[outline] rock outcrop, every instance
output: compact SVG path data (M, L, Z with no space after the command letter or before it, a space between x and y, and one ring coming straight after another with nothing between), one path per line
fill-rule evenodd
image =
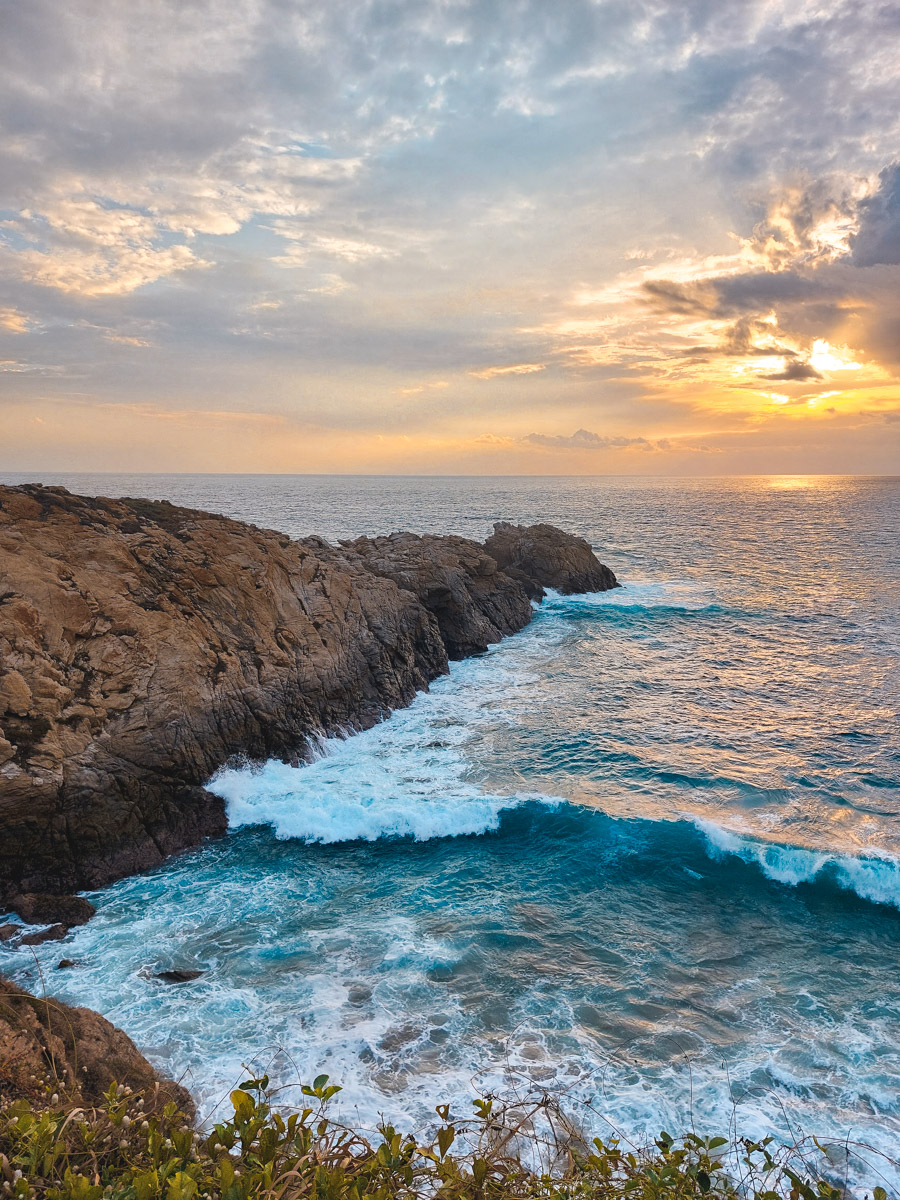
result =
M236 756L296 758L312 734L372 725L447 669L448 659L474 653L527 624L544 585L571 591L616 585L612 573L598 563L586 543L545 525L524 530L500 525L486 548L462 538L396 535L333 546L316 537L299 541L218 516L154 501L80 498L59 487L0 487L0 897L20 897L35 919L74 924L33 893L74 893L144 869L227 828L223 802L202 787L216 769Z
M512 578L500 570L496 561L477 543L458 536L418 536L408 533L396 533L386 537L362 538L341 545L375 575L392 581L399 588L412 592L435 619L448 657L454 660L482 652L491 644L523 628L531 620L532 610L528 592L521 581Z
M69 927L86 924L96 912L95 908L85 897L49 894L45 893L29 893L13 896L9 901L9 905L27 924L38 924L59 923Z
M146 1096L145 1111L149 1112L173 1099L187 1116L194 1116L194 1102L182 1086L160 1077L125 1034L93 1010L70 1006L52 998L37 998L0 977L0 1093L7 1101L21 1096L46 1099L46 1088L63 1096L69 1105L96 1104L114 1081Z
M547 523L528 527L516 526L506 522L499 522L494 525L494 534L485 542L484 549L506 573L515 577L523 574L544 588L551 588L565 595L609 590L619 586L613 571L597 560L589 544L583 539L570 535L560 536L560 531Z

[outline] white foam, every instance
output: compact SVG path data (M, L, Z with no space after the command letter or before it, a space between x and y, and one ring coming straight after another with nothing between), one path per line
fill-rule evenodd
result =
M855 892L864 899L900 908L900 859L887 853L871 851L860 856L760 840L726 828L705 818L693 816L693 823L704 833L713 858L731 854L757 866L768 879L791 886L813 881L826 870L839 886Z
M492 649L486 657L452 665L451 675L438 680L430 690L374 728L345 737L322 738L315 746L313 760L298 769L272 759L260 767L247 766L219 771L207 787L225 800L230 828L268 824L279 838L325 843L406 835L417 840L484 833L498 828L500 814L528 799L557 800L529 792L495 793L480 786L480 763L490 755L490 746L527 706L536 674L562 630L544 620L539 632L533 628L516 638L514 653L508 641Z

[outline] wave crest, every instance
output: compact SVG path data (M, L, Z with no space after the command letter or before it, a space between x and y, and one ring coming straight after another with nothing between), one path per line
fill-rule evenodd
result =
M791 886L813 882L822 877L829 878L840 887L854 892L863 899L900 908L900 860L889 854L871 853L859 856L759 840L727 829L701 817L692 817L693 824L704 834L711 857L719 859L732 855L759 868L766 877L773 881Z
M272 760L259 767L222 770L207 787L225 800L230 828L269 824L277 838L327 843L407 836L418 840L488 833L498 828L502 812L534 797L489 795L465 778L469 765L458 749L464 733L457 727L447 727L439 736L408 716L406 721L386 723L347 739L323 738L313 761L297 768ZM398 742L417 742L415 754Z

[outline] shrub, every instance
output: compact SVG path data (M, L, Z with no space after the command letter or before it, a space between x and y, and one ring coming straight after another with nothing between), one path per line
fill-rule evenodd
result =
M372 1141L326 1116L326 1105L339 1090L324 1074L302 1090L309 1106L287 1113L273 1106L268 1078L247 1081L231 1094L232 1116L200 1132L172 1102L154 1112L154 1099L113 1084L97 1108L67 1107L44 1080L45 1099L15 1099L0 1106L0 1194L6 1200L155 1200L300 1200L414 1200L688 1200L695 1197L746 1197L755 1200L836 1200L846 1193L837 1185L798 1174L773 1143L662 1134L644 1151L624 1149L617 1140L586 1142L548 1096L514 1106L498 1106L489 1098L475 1100L472 1118L453 1122L448 1105L437 1106L438 1124L429 1142L384 1125ZM874 1188L871 1200L886 1200L884 1189Z

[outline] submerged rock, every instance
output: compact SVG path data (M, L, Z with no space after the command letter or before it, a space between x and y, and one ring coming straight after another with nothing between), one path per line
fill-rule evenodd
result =
M145 1094L148 1113L173 1099L188 1116L194 1116L194 1104L184 1088L159 1076L126 1035L94 1011L65 1004L58 1000L34 997L0 977L0 1092L7 1100L22 1096L46 1098L40 1082L47 1076L71 1104L98 1104L113 1081Z
M204 971L197 969L173 969L160 972L154 974L153 978L167 983L174 984L188 982L195 980L203 976Z
M39 945L51 941L59 941L64 939L70 931L65 924L56 923L49 927L21 937L18 944L22 946L30 946Z
M369 1001L372 996L372 992L370 988L361 984L355 984L348 987L347 999L350 1004L356 1005L360 1005Z
M613 574L596 561L586 543L545 525L525 529L501 524L485 548L464 538L399 534L333 546L315 536L301 541L222 517L152 501L80 498L59 487L0 487L0 897L18 894L34 917L73 926L88 918L89 902L70 895L158 865L169 855L226 832L225 803L202 785L232 757L295 761L313 735L371 726L447 670L448 660L477 652L527 624L544 585L570 591L615 586ZM51 910L46 893L67 894L66 909Z

